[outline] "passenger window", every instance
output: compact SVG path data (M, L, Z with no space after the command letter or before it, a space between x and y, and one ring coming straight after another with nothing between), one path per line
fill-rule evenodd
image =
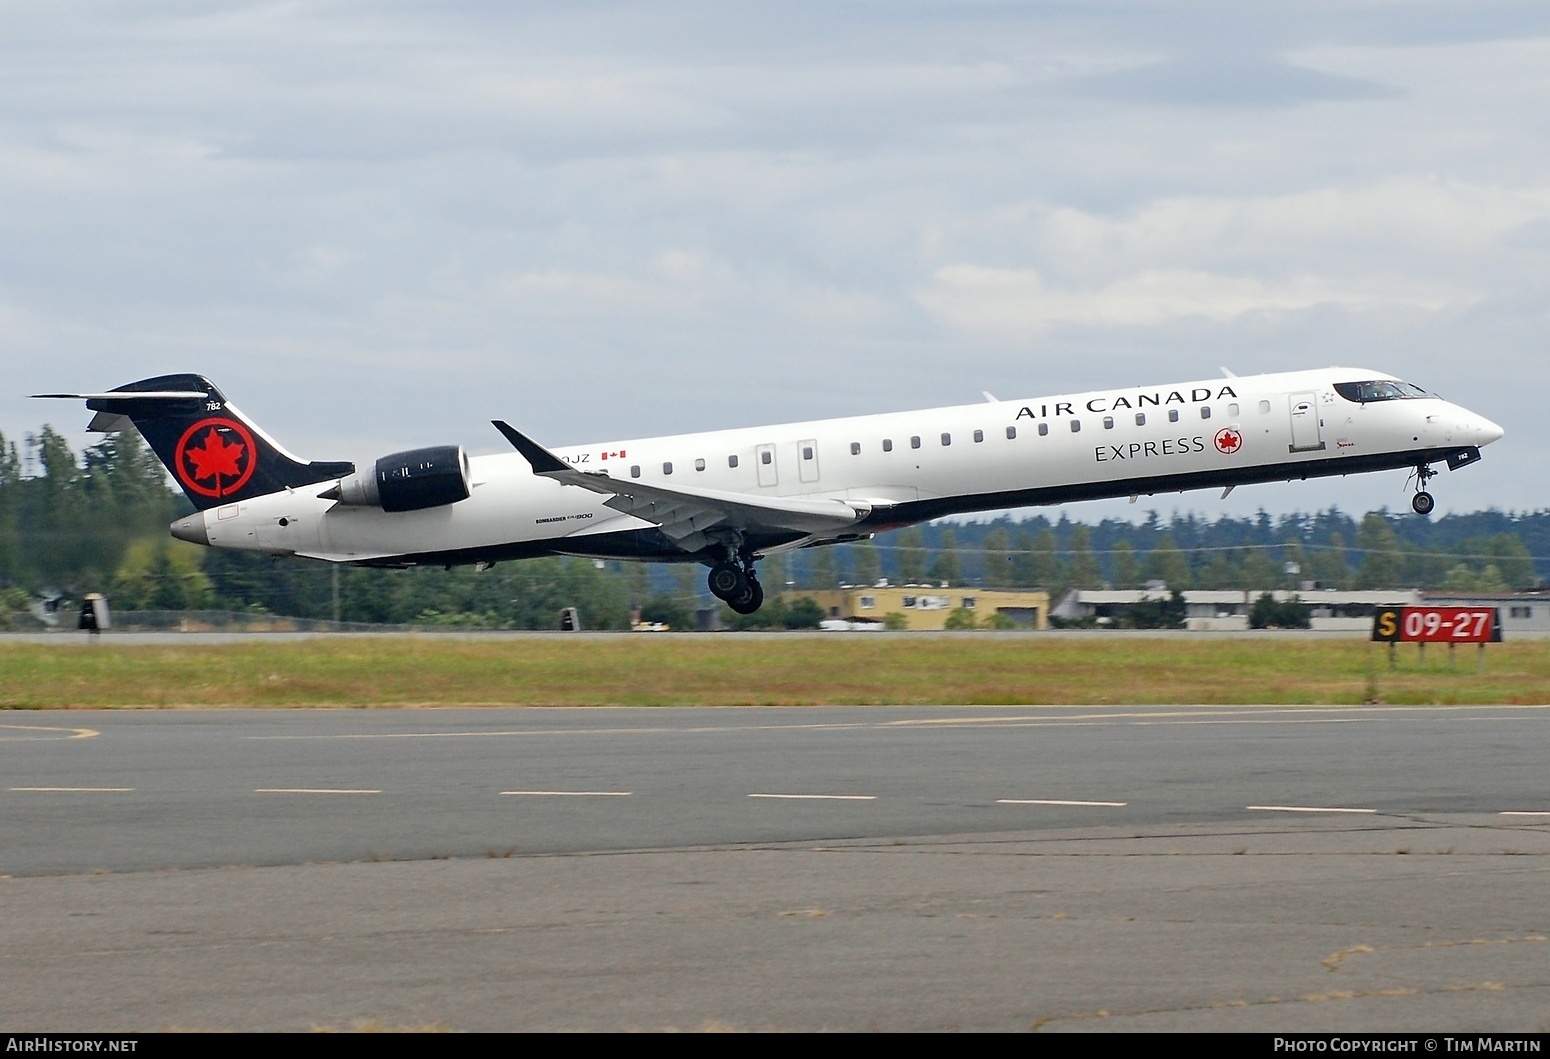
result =
M1271 402L1267 400L1261 400L1259 403L1259 412L1262 414L1268 414L1271 410Z
M921 438L918 436L912 436L910 440L911 449L919 449L921 446Z
M1008 440L1015 439L1017 435L1017 431L1015 426L1008 426L1006 429L1006 436Z
M891 439L884 439L882 442L882 450L885 452L891 452L893 448L893 443Z
M1172 423L1177 423L1179 420L1179 413L1177 409L1170 409L1168 414L1169 422Z
M1049 432L1048 423L1040 423L1038 426L1038 434L1041 436L1047 436Z
M728 458L728 465L730 468L734 468L738 467L739 461L739 457L736 455L730 455Z
M669 475L672 473L673 466L671 462L663 462L663 475Z
M860 443L853 442L850 446L851 455L859 455L861 451L861 447Z
M975 430L973 433L973 440L977 443L983 442L984 438L984 434L983 430Z
M769 465L772 463L773 455L770 451L765 451L760 453L761 463L765 465Z
M1070 420L1070 428L1073 433L1080 432L1081 428L1081 421L1076 419Z
M695 467L696 471L704 471L706 468L706 461L702 458L700 458L695 460Z
M802 458L805 460L812 460L814 457L814 449L810 446L804 446L802 450Z
M1235 403L1230 403L1228 407L1228 413L1230 418L1238 418L1240 415L1240 406Z
M1208 406L1202 406L1200 409L1200 416L1203 420L1211 418L1212 409Z
M1113 417L1104 417L1103 424L1105 429L1113 429L1115 424Z
M641 475L641 469L639 465L632 465L630 469L630 476L633 478L639 478Z
M951 435L948 433L944 433L940 435L941 445L945 447L951 445Z
M1138 426L1144 426L1146 423L1146 417L1144 413L1137 413L1135 416L1135 424Z

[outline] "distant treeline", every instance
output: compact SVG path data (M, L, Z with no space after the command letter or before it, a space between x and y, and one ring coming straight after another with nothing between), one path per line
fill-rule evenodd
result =
M454 569L373 570L204 549L170 540L166 525L191 510L136 433L115 434L77 454L63 437L47 426L27 441L26 452L0 434L0 616L23 608L41 592L106 592L117 610L224 609L331 618L369 622L459 624L516 628L553 628L560 607L578 606L586 628L623 628L638 608L649 618L686 627L692 607L709 603L699 566L619 564L560 558L507 563L488 570ZM1550 511L1517 514L1489 511L1430 519L1380 510L1357 518L1333 509L1313 515L1206 519L1194 515L1150 516L1139 524L1108 518L1094 525L1040 516L913 527L851 545L815 548L763 561L760 574L767 588L820 588L851 584L940 582L996 587L1135 587L1156 579L1174 588L1295 588L1305 580L1336 588L1421 587L1484 591L1535 588L1550 569ZM797 619L769 605L759 619L776 624Z

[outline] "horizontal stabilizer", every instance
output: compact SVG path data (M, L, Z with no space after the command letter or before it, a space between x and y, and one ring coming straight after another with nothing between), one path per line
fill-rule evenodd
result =
M199 391L114 391L98 393L51 393L29 395L35 399L73 399L105 401L178 400L203 399L209 396L209 392Z

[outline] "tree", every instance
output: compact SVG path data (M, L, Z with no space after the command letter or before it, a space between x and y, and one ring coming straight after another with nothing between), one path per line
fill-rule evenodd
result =
M859 541L851 549L854 563L855 583L862 586L873 586L881 577L881 560L877 548L869 541Z
M1249 618L1250 626L1255 629L1284 628L1306 629L1311 627L1311 620L1306 606L1296 599L1279 602L1268 592L1258 597L1251 610Z
M808 583L809 587L821 590L834 589L838 584L833 546L820 546L809 550L809 570Z
M1152 551L1148 555L1144 565L1146 579L1164 582L1169 589L1177 592L1190 588L1191 580L1188 560L1175 544L1171 533L1164 533Z
M964 631L977 629L977 623L973 611L960 607L950 612L945 621L943 628L950 631Z
M1512 534L1500 534L1490 539L1483 552L1488 556L1490 564L1498 569L1501 580L1513 591L1523 591L1536 587L1539 582L1532 557L1520 537Z
M1076 523L1070 532L1067 543L1067 549L1070 554L1069 567L1069 581L1072 587L1093 589L1102 587L1102 573L1096 558L1092 552L1090 532L1085 524Z
M1286 577L1295 575L1286 575L1282 566L1277 564L1270 554L1262 549L1256 549L1249 552L1238 570L1232 586L1248 591L1267 589L1281 584Z
M1350 570L1345 557L1346 552L1344 539L1341 534L1335 533L1330 536L1328 545L1324 548L1313 552L1306 566L1313 578L1328 589L1344 589L1351 583Z
M1057 554L1057 542L1053 531L1047 526L1031 541L1026 533L1019 535L1019 556L1014 565L1016 572L1016 582L1019 586L1043 588L1054 594L1065 587L1064 565Z
M783 624L790 629L817 629L825 616L821 608L813 599L803 597L792 601L785 609Z
M1363 589L1385 589L1399 587L1404 561L1400 553L1397 537L1386 516L1379 512L1369 512L1363 519L1358 530L1357 543L1363 554L1356 585Z
M898 532L895 539L895 544L901 582L905 584L917 584L923 581L925 573L926 558L923 533L919 526L912 526Z
M998 525L986 534L982 543L984 558L984 571L983 584L988 588L995 588L1007 585L1012 579L1011 557L1009 553L1009 539L1007 531Z
M940 547L931 569L931 577L934 581L950 584L961 583L961 565L958 553L955 532L950 529L943 533Z
M1281 563L1272 581L1266 581L1265 585L1280 584L1290 588L1297 588L1301 580L1311 578L1300 541L1294 539L1285 543L1281 549ZM1249 580L1246 575L1244 588L1251 589L1264 586L1249 584Z
M1122 540L1115 544L1111 558L1112 586L1116 589L1135 589L1139 583L1140 568L1130 541Z

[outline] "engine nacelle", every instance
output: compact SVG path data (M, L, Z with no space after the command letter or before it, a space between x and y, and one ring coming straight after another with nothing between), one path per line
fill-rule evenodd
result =
M339 484L319 495L348 505L378 507L389 512L404 512L448 505L469 498L471 491L467 456L460 446L437 446L392 454L378 460L371 475L356 474L340 480Z

